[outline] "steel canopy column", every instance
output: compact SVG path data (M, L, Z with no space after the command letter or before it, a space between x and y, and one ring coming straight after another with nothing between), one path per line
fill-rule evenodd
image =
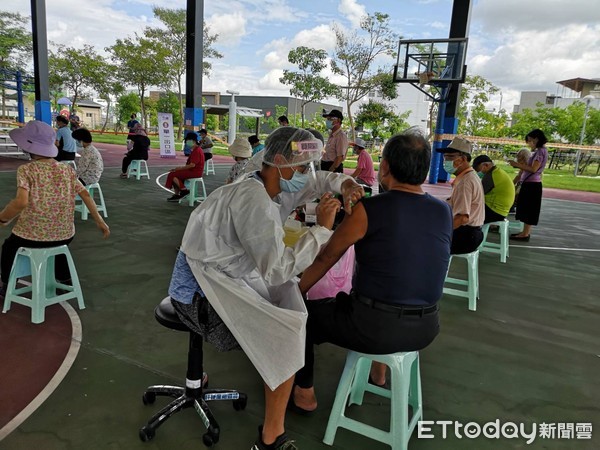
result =
M204 112L202 108L202 87L203 65L203 14L204 0L187 0L186 21L186 51L187 55L186 64L186 105L184 115L184 128L192 130L203 123L204 117Z
M461 84L457 82L449 84L446 88L448 91L444 106L440 102L436 133L451 134L456 134L458 129L458 122L457 115ZM471 0L454 0L450 25L449 38L467 38L470 24L471 8ZM450 176L443 168L443 159L436 154L432 159L432 164L430 170L429 183L434 184L437 182L445 182L449 180ZM440 144L436 144L441 148L446 148L450 141L444 140Z
M45 0L31 0L32 26L33 48L34 75L35 91L35 119L51 124L51 109L49 93L48 70L48 56L47 39L46 16Z

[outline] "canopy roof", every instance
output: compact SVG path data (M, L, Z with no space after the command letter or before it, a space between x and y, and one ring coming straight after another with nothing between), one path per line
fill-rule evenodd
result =
M562 85L574 91L578 92L582 92L585 84L592 83L596 84L600 83L600 79L573 78L568 80L558 81L557 83Z
M261 109L250 108L237 106L236 111L237 115L244 117L249 117L262 118L264 115ZM202 105L206 113L207 114L224 115L229 113L229 105Z

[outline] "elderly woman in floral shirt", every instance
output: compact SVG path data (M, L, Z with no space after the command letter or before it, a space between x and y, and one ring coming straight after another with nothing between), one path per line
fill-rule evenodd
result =
M72 133L72 137L76 140L79 153L81 156L77 162L77 166L76 173L81 184L88 186L92 184L98 183L102 174L104 166L102 157L97 148L92 143L92 138L91 134L87 129L79 128Z

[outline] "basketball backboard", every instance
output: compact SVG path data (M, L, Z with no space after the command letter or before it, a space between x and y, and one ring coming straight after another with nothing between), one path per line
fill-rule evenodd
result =
M465 63L468 38L449 38L451 39L415 40L399 40L398 61L394 68L394 82L417 84L421 86L428 84L433 85L439 85L444 83L463 82L466 74Z

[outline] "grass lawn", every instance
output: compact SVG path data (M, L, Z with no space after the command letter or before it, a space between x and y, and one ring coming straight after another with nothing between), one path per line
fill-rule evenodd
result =
M551 169L544 170L543 181L544 187L570 190L594 192L600 192L600 177L593 177L583 176L573 177L573 170L566 166L563 170ZM112 132L102 133L93 133L94 142L126 145L126 134L120 134L116 135ZM213 148L213 154L220 155L230 156L227 147L217 142ZM512 176L516 175L516 170L503 161L497 161L496 164ZM344 167L350 169L356 168L356 156L350 155L344 163ZM159 144L157 136L150 136L152 148L158 148ZM371 155L374 162L375 169L378 170L378 154ZM183 143L177 143L177 150L182 150Z

